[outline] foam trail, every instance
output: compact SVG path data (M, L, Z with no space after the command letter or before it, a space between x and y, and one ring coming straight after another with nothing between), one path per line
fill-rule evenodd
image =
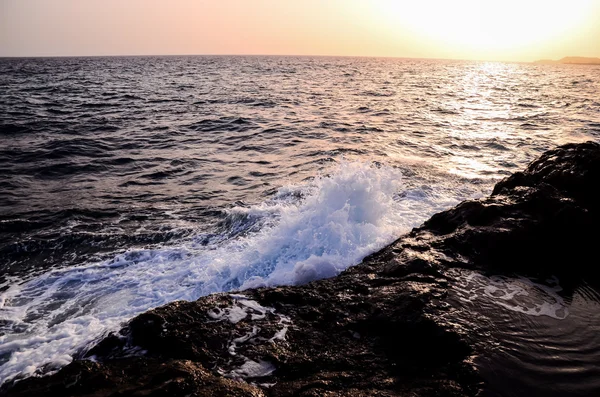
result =
M159 249L126 252L106 262L50 271L43 275L15 283L0 296L0 379L6 381L15 377L48 373L71 362L73 355L91 346L99 337L122 326L123 322L144 311L177 300L194 300L206 294L267 285L297 284L335 275L358 262L365 256L383 247L401 234L418 225L434 212L454 204L457 200L425 190L402 191L400 172L394 168L363 163L342 162L329 176L318 177L309 184L282 188L273 198L259 205L248 208L233 208L228 216L230 228L208 246L193 241Z
M561 320L566 318L569 314L569 310L563 299L558 293L562 290L557 279L547 280L551 285L537 283L530 279L523 277L510 277L497 275L488 277L476 272L472 272L467 275L458 277L453 285L454 291L462 302L471 303L480 298L511 311L533 316L546 316Z

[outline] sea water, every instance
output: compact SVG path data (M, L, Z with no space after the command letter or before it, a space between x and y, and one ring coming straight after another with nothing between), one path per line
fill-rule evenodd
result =
M600 127L600 72L599 67L394 59L305 57L115 57L111 58L37 58L0 60L0 253L0 381L55 371L92 346L97 340L141 312L179 299L193 300L207 294L264 286L294 285L336 275L425 221L428 217L463 200L489 195L495 182L520 169L544 151L562 143L599 139ZM510 280L486 280L473 276L471 287L505 310L532 310L567 317L568 310L555 296L549 307L517 306L518 290Z

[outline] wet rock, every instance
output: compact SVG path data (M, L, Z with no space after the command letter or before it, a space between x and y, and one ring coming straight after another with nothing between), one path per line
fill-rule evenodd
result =
M491 196L482 200L465 202L450 210L435 215L420 228L411 234L418 236L434 233L438 239L430 239L431 245L456 260L461 256L469 260L465 265L480 269L493 269L497 271L517 270L522 273L539 274L587 275L598 280L599 269L589 261L594 257L594 242L598 237L598 222L600 218L600 151L598 143L589 142L581 144L569 144L547 152L529 166L524 172L515 174L497 184Z
M599 272L591 259L598 237L600 170L600 145L593 143L562 146L546 153L525 170L498 183L491 197L466 202L434 216L423 225L339 276L301 286L271 288L243 291L242 295L220 294L204 297L194 302L175 302L135 317L118 335L110 336L54 375L23 380L4 389L2 394L12 396L293 396L476 396L482 384L471 364L471 341L479 336L471 329L460 329L447 318L448 306L444 301L450 284L444 275L448 268L456 267L495 271L518 271L526 273L582 272L597 277Z

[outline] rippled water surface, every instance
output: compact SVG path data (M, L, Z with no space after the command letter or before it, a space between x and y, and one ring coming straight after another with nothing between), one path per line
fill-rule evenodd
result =
M1 380L58 368L107 332L144 310L178 299L195 299L208 293L263 285L296 284L337 274L436 213L464 199L487 195L497 180L520 169L544 151L560 143L596 139L600 136L600 67L359 58L259 57L137 57L123 58L0 59L0 376Z
M487 384L486 392L482 395L489 397L512 397L537 395L550 397L573 396L596 396L600 390L600 285L593 286L582 280L570 281L564 287L557 278L534 280L520 276L485 276L479 273L453 271L454 285L449 299L460 311L453 317L462 326L482 336L474 345L478 356L475 363Z

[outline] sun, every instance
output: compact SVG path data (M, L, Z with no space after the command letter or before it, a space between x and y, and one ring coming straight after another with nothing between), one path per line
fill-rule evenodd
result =
M381 18L401 29L406 33L416 35L427 41L466 51L491 53L509 50L513 52L551 43L571 34L586 20L594 6L594 0L426 0L414 1L376 0L374 3Z

